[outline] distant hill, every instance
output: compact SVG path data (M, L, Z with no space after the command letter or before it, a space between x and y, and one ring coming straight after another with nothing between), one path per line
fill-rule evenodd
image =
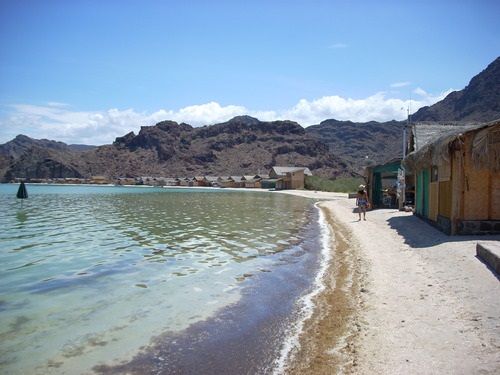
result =
M471 79L468 85L462 90L450 93L445 99L431 106L423 107L411 116L413 121L475 121L486 122L495 120L500 118L500 56L483 71Z
M66 143L43 139L39 140L22 135L18 135L16 138L0 146L0 180L4 179L9 180L16 177L24 177L37 178L37 176L42 176L48 178L83 177L82 173L85 163L78 157L78 153L74 151Z
M239 116L227 122L199 128L194 128L188 124L165 121L152 126L143 126L137 136L132 132L122 137L118 137L112 145L101 146L85 151L75 151L63 143L43 140L35 140L21 135L12 141L0 146L0 151L9 158L8 166L4 172L4 181L17 177L40 178L75 177L89 177L93 175L105 175L111 177L223 175L240 175L266 172L274 165L297 165L309 167L315 174L330 177L342 175L352 175L349 163L331 153L326 145L309 136L299 124L289 121L262 122L249 116Z
M370 164L376 164L383 163L391 159L402 156L403 140L403 128L406 122L393 121L381 123L375 121L363 123L357 123L349 121L339 121L332 119L321 122L319 125L311 126L306 129L307 134L327 144L332 152L350 162L356 172L362 173L363 168Z
M95 149L97 146L81 144L70 144L68 146L70 150L79 152L83 151L87 151Z
M38 140L22 135L0 146L0 180L6 181L16 177L42 178L106 176L111 177L224 175L241 175L268 171L272 165L298 165L308 167L317 175L332 177L361 173L364 167L370 164L381 163L402 156L403 129L406 123L397 121L356 123L331 119L305 129L295 122L289 121L263 122L248 116L238 116L227 122L195 129L188 124L164 121L152 126L144 126L137 135L132 132L116 139L112 145L99 146L71 145L44 139ZM411 116L413 121L425 121L448 122L452 121L485 122L500 118L500 58L496 58L484 71L473 77L466 88L449 94L445 99L429 107L424 107Z
M65 143L61 142L44 139L39 140L28 137L24 135L18 135L12 140L4 144L0 145L0 154L9 157L18 158L23 154L29 149L35 146L37 147L60 151L69 151L69 147Z

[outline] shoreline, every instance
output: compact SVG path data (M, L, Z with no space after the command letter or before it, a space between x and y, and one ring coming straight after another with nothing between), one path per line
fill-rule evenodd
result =
M357 364L355 343L358 338L358 330L361 310L363 302L359 291L364 282L359 261L359 249L352 241L352 235L326 207L324 201L318 205L325 217L332 233L330 240L331 259L325 275L325 289L319 293L315 301L312 318L305 322L302 336L300 340L300 347L292 361L288 365L286 374L311 374L348 373L352 371Z
M274 373L299 374L329 374L333 373L364 374L382 373L387 374L469 373L496 374L500 369L500 286L498 277L475 257L476 242L500 241L500 235L478 236L448 236L409 213L388 209L368 211L366 221L358 222L353 200L345 194L303 190L270 191L261 189L225 188L220 191L263 192L293 195L315 200L322 220L316 224L319 239L323 221L329 231L326 264L316 271L320 281L307 296L307 315L300 318L288 333L294 334L296 326L298 334L293 337L287 336L291 344ZM159 365L154 357L144 358L149 365ZM185 187L189 189L207 189L201 188Z
M314 314L306 323L300 339L300 349L285 371L290 374L345 373L365 374L382 373L386 374L469 373L494 374L500 370L500 284L497 276L475 257L476 242L500 241L500 236L447 236L409 213L386 209L367 212L367 221L358 222L353 201L344 194L303 191L283 191L283 193L323 200L320 204L334 233L331 247L332 259L325 281L327 288L316 297Z

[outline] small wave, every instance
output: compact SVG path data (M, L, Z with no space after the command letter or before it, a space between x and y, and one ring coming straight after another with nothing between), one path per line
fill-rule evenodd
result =
M314 310L314 298L326 288L324 281L324 277L327 271L331 258L330 244L335 235L331 231L325 216L316 202L315 206L319 213L318 223L320 228L321 244L321 260L320 267L313 283L312 291L299 299L298 304L300 311L296 320L286 334L286 338L281 350L278 358L274 363L273 374L277 375L285 373L288 365L293 359L295 354L300 348L300 337L303 331L305 322L312 317Z

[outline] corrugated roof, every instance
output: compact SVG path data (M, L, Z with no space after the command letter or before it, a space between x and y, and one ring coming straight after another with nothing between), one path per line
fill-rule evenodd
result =
M273 166L272 169L276 175L281 176L285 176L287 173L300 171L303 170L305 175L312 176L312 174L308 167L289 167Z

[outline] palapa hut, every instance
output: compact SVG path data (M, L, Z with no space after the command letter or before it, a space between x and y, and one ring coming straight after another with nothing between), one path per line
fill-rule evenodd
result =
M214 176L205 176L205 180L207 181L207 186L211 187L215 187L219 186L218 183L218 177Z
M244 183L244 187L247 188L261 188L261 178L257 175L247 175L243 176Z
M187 187L191 187L193 186L193 182L192 178L186 177L182 178L179 178L179 186Z
M397 158L383 164L366 167L367 187L367 191L372 207L377 208L394 208L398 207L397 185L398 179L398 171L401 170L401 158Z
M304 189L305 180L305 176L312 176L311 171L306 167L289 167L273 166L269 173L270 179L275 179L275 186L276 190L289 189Z
M447 234L500 233L500 120L496 121L486 124L457 127L450 127L446 133L431 141L409 154L403 161L404 168L415 176L415 214L428 220Z
M237 188L241 188L245 187L245 183L244 178L243 176L230 176L229 179L233 181L232 187Z
M202 187L209 186L208 183L208 181L205 176L196 176L192 178L193 186Z
M229 176L219 176L217 180L217 184L219 187L226 188L233 188L234 186L234 180Z

